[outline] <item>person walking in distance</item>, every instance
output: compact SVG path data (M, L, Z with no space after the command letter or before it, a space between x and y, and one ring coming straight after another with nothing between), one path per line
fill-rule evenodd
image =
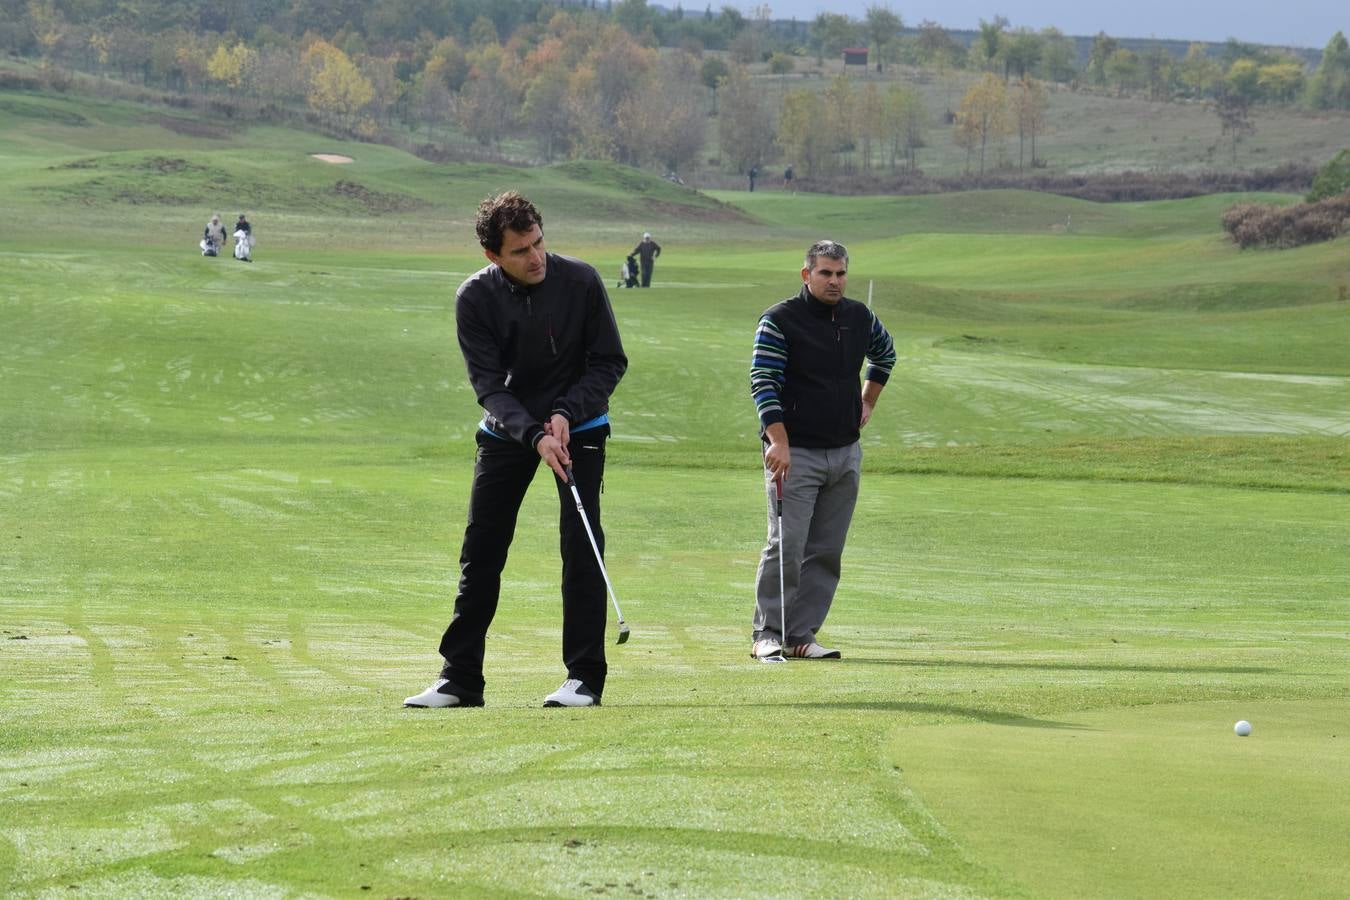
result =
M226 244L226 230L218 214L213 214L204 229L204 243L210 245L210 255L217 255L219 251ZM204 252L208 249L203 247Z
M483 672L486 635L499 601L501 577L523 499L541 461L552 471L559 498L563 604L562 655L567 674L564 684L545 698L544 706L599 706L607 675L604 642L607 612L605 579L596 558L605 548L600 519L600 493L609 428L608 400L627 368L627 360L602 278L589 264L545 250L541 215L534 205L514 191L484 200L477 211L476 233L489 264L459 286L455 303L458 340L478 402L485 411L476 435L477 450L453 616L440 642L441 676L428 689L405 700L406 707L483 706L485 683ZM593 550L565 478L572 471L599 552Z
M235 224L233 234L236 242L235 259L251 262L251 252L253 245L252 228L244 213L240 213Z
M809 247L801 273L801 291L763 312L755 336L750 375L751 393L758 411L764 452L764 479L769 505L769 532L756 575L756 602L752 620L752 656L838 659L842 653L822 646L816 640L830 610L841 575L842 552L858 494L862 459L860 432L868 423L896 360L892 337L868 307L845 296L849 255L841 243L821 239ZM782 486L782 520L775 521L776 489Z
M640 242L631 253L639 257L641 272L641 286L645 288L650 286L654 265L655 258L661 255L661 247L652 238L651 232L645 232Z

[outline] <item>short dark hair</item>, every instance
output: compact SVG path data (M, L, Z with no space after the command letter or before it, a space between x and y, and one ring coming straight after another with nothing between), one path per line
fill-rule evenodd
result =
M807 251L804 265L809 271L813 271L819 257L824 257L836 260L842 260L847 266L848 256L846 248L840 243L830 240L819 240L811 245Z
M481 247L495 254L500 252L507 229L522 233L529 232L534 225L542 226L542 216L532 203L515 191L510 191L482 200L478 208L475 223L475 230Z

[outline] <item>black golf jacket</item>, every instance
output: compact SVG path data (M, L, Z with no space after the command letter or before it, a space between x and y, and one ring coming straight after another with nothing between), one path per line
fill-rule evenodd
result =
M578 259L547 253L545 279L536 286L521 286L510 280L496 264L487 266L465 280L457 291L456 316L458 340L478 402L485 410L484 423L488 429L533 448L545 433L543 424L553 413L561 413L573 427L608 412L608 400L626 370L627 363L614 315L600 276L594 268Z

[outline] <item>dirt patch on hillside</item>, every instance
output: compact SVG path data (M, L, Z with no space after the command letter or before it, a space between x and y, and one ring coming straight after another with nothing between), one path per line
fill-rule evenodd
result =
M653 213L655 219L673 219L703 221L723 223L754 223L754 219L734 206L718 201L716 206L707 206L648 200L643 205Z
M338 197L357 202L369 212L377 214L413 210L427 207L429 203L408 195L375 191L361 184L345 180L338 180L330 191Z
M348 156L338 154L320 153L309 154L311 157L330 164L349 164L354 162L354 159Z
M53 105L40 102L31 102L15 98L0 99L0 110L19 117L35 119L68 126L85 127L94 124L79 113L57 108Z
M224 127L216 124L194 119L188 119L165 116L160 116L153 119L155 123L168 130L189 136L216 139L227 139L231 133Z

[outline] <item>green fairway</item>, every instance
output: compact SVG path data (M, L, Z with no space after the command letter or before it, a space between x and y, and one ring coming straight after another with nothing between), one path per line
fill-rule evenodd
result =
M1332 897L1345 895L1350 716L1350 241L1283 252L1237 252L1220 235L1217 216L1234 197L1108 207L1010 191L930 198L704 197L628 170L582 163L527 170L430 165L387 149L268 129L193 138L123 107L0 93L0 200L23 227L0 238L0 894L19 896L369 896ZM436 677L436 644L451 612L477 414L454 337L453 288L482 262L469 229L473 203L492 190L518 185L541 203L551 249L593 261L607 279L631 365L614 398L605 495L606 560L634 637L612 651L604 708L540 709L561 679L556 496L542 473L525 504L488 647L485 709L403 710L400 702ZM803 248L827 231L851 246L850 296L871 301L895 336L900 362L865 436L864 484L826 637L845 659L764 667L748 659L754 572L766 522L747 366L758 312L796 289ZM260 237L253 265L201 257L193 246L208 215L248 210ZM617 266L645 229L665 246L651 291L613 290ZM357 162L332 168L311 152L346 152Z

